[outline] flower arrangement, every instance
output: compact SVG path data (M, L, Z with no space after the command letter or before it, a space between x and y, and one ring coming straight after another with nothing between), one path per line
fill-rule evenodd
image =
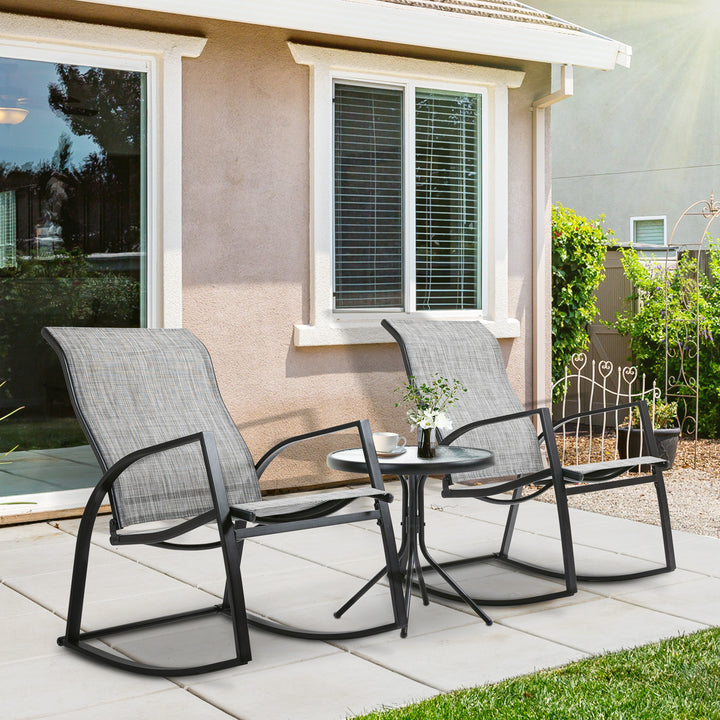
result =
M448 415L448 411L455 401L460 392L467 392L467 388L457 379L449 380L435 373L429 381L416 385L414 377L410 377L406 384L396 389L396 391L403 391L402 402L410 406L405 415L412 430L418 429L423 432L419 433L418 454L423 457L434 457L434 448L432 437L434 429L447 430L452 429L452 424ZM401 402L396 402L395 407L399 406Z

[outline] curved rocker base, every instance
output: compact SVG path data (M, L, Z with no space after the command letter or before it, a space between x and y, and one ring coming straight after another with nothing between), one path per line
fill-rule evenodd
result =
M216 614L226 614L221 605L216 605L207 608L104 628L83 633L73 640L66 635L58 638L57 643L92 660L128 671L140 674L158 676L176 676L205 673L245 664L250 661L251 656L244 658L239 654L235 657L211 663L199 665L172 667L150 665L120 656L89 644L88 641L129 631Z
M638 571L620 574L594 575L589 575L578 573L576 575L577 580L583 582L614 582L638 579L655 575L674 571L677 568L674 562L659 567L642 571ZM538 574L550 577L559 578L564 578L562 573L521 561L510 558L496 558L499 560L516 567L523 569L529 570Z
M403 628L400 624L390 623L357 630L331 631L321 631L307 630L285 625L263 617L247 613L248 624L280 635L302 639L331 641L364 637Z
M486 555L461 559L443 563L443 568L454 567L493 560L515 568L531 572L537 575L563 580L567 579L564 573L501 555L499 552ZM517 598L492 598L471 596L473 601L479 605L494 606L514 606L537 603L574 595L576 591L571 591L567 589L536 595ZM667 564L658 568L621 574L609 575L594 575L576 574L577 581L584 582L611 582L633 580L664 573L671 572L676 568L673 564ZM457 599L457 595L451 591L425 584L428 593L448 599ZM431 571L435 568L425 566L423 572Z
M206 673L246 664L251 660L250 656L244 658L239 656L201 665L171 667L150 665L120 656L88 643L91 640L140 629L217 614L230 615L229 609L219 604L207 608L118 625L82 633L74 640L65 635L57 638L58 645L74 651L92 660L128 671L140 674L158 676L177 676ZM382 633L401 628L400 624L394 622L362 629L341 631L322 631L306 630L286 625L248 613L246 617L249 624L277 634L302 639L331 641L358 638Z
M198 666L166 667L146 665L108 652L94 646L89 645L82 641L72 643L65 636L58 638L58 644L92 660L127 671L145 675L171 677L206 673L246 664L249 661L235 658Z

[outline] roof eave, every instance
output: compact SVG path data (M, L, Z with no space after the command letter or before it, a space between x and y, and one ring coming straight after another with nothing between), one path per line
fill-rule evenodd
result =
M404 6L381 5L343 0L205 0L201 4L196 0L80 0L92 3L254 24L287 29L490 56L531 61L570 64L606 70L619 66L629 67L631 49L622 43L586 32L577 32L554 27Z

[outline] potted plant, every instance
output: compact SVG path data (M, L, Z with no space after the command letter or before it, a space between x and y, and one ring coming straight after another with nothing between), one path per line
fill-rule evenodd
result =
M449 380L435 373L430 381L417 385L414 377L410 377L406 384L396 389L404 391L402 401L410 406L406 415L407 420L413 430L418 429L418 456L426 458L434 457L437 442L436 437L436 429L445 430L451 430L452 426L447 411L454 402L459 392L468 391L459 380ZM396 407L401 403L395 403Z
M672 467L676 455L680 431L678 423L678 406L676 401L668 402L658 399L650 410L653 423L653 432L658 448L659 456L667 461L667 470ZM625 458L650 454L643 437L638 410L635 406L632 410L629 424L618 427L618 453L621 458ZM647 470L647 466L641 466L642 472Z

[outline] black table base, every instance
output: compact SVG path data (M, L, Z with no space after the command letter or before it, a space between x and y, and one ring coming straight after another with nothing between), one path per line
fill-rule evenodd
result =
M429 604L428 590L424 577L424 570L434 570L454 591L487 625L491 625L493 621L476 603L447 573L431 556L426 545L425 538L424 488L428 475L398 475L402 488L402 536L401 545L398 551L401 569L404 575L406 613L409 618L412 585L419 587L424 606ZM388 569L384 568L377 573L354 595L340 608L333 614L338 619L379 581L386 575ZM401 637L407 637L407 625L401 629ZM428 562L429 567L423 568L421 558Z

